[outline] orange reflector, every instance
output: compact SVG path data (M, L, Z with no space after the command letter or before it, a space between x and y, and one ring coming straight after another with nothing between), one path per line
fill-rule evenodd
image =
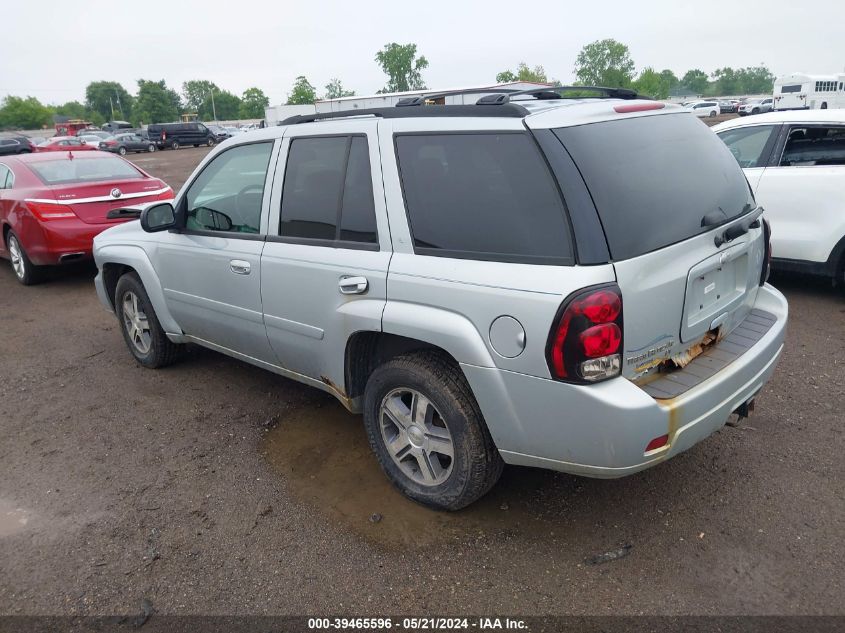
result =
M655 438L649 442L645 450L645 453L658 449L667 445L669 440L669 435L667 434Z
M628 113L645 111L663 109L666 104L659 102L652 102L650 103L641 103L621 105L614 106L614 110L618 113Z

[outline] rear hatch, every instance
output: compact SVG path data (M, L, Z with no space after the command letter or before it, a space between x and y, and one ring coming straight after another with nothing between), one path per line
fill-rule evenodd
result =
M588 124L559 128L554 131L579 168L599 214L623 298L624 324L622 374L630 379L642 378L660 366L684 366L707 346L723 338L747 316L757 296L765 250L762 220L743 172L725 145L697 118L683 111L663 114L636 115Z
M134 204L172 197L172 191L160 180L148 177L127 161L103 152L91 152L84 155L76 154L71 158L64 154L57 154L55 159L32 162L28 165L47 186L56 202L70 207L81 220L90 224L110 223L116 221L107 217L108 211Z

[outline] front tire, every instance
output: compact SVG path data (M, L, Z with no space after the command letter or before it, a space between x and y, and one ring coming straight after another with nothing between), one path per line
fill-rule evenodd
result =
M41 268L33 264L27 255L14 231L9 231L6 240L12 268L16 278L21 284L26 286L35 284L41 281L43 277Z
M207 141L207 146L210 147L214 146L215 144L215 140L211 138L208 138Z
M492 440L478 405L463 374L452 360L439 353L426 351L400 356L378 367L368 379L364 396L364 422L370 445L387 477L406 496L422 504L441 510L458 510L472 503L488 492L500 477L503 467L503 462Z
M171 149L176 150L178 150L180 146L179 142L175 140L170 143L170 145Z
M127 152L126 148L121 146L120 148L119 146L118 152L121 156L125 156Z
M758 115L760 111L759 108L753 108L751 114L756 115L757 113Z
M715 110L710 112L710 118L718 116Z
M177 360L183 347L171 342L160 325L150 300L140 279L135 272L125 274L118 280L114 300L115 310L126 345L138 363L149 368L160 368L171 364Z

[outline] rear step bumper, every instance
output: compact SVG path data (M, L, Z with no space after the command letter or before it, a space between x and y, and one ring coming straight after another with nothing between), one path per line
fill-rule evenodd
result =
M627 379L619 378L594 385L573 385L502 370L463 365L463 370L479 402L492 436L506 463L544 468L599 478L622 477L651 467L684 451L722 427L732 412L754 397L771 376L783 349L788 306L782 294L767 284L759 289L754 308L757 321L767 322L768 328L754 341L747 342L744 353L737 354L736 342L729 337L712 348L732 349L731 356L717 352L721 366L711 373L696 370L699 380L674 397L656 398ZM645 454L649 441L663 435L669 435L668 445Z

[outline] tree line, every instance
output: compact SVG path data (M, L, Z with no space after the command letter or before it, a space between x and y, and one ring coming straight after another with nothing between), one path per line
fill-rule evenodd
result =
M248 88L239 96L221 88L209 80L194 80L183 82L181 92L167 86L164 80L155 81L142 79L137 81L137 92L133 96L117 81L95 81L86 86L85 102L71 101L61 105L45 105L34 97L7 96L0 106L0 129L18 128L33 129L51 125L53 114L89 120L98 125L113 119L127 120L136 125L177 120L183 112L197 113L201 121L263 118L270 99L257 87ZM602 39L583 46L575 61L576 84L631 88L642 94L664 100L672 94L689 94L710 96L769 93L775 78L765 65L740 68L718 68L710 74L695 67L679 77L669 68L659 71L647 66L637 73L628 46L613 39ZM386 45L375 54L375 61L388 79L379 93L426 89L422 73L429 65L428 59L417 53L416 43L400 44L393 42ZM548 77L542 65L530 66L522 61L516 68L500 71L495 78L498 83L519 81L561 84L556 79ZM287 104L311 104L320 98L317 89L304 75L299 75L287 95ZM347 89L339 78L333 78L325 86L322 98L329 99L356 95L355 91Z

